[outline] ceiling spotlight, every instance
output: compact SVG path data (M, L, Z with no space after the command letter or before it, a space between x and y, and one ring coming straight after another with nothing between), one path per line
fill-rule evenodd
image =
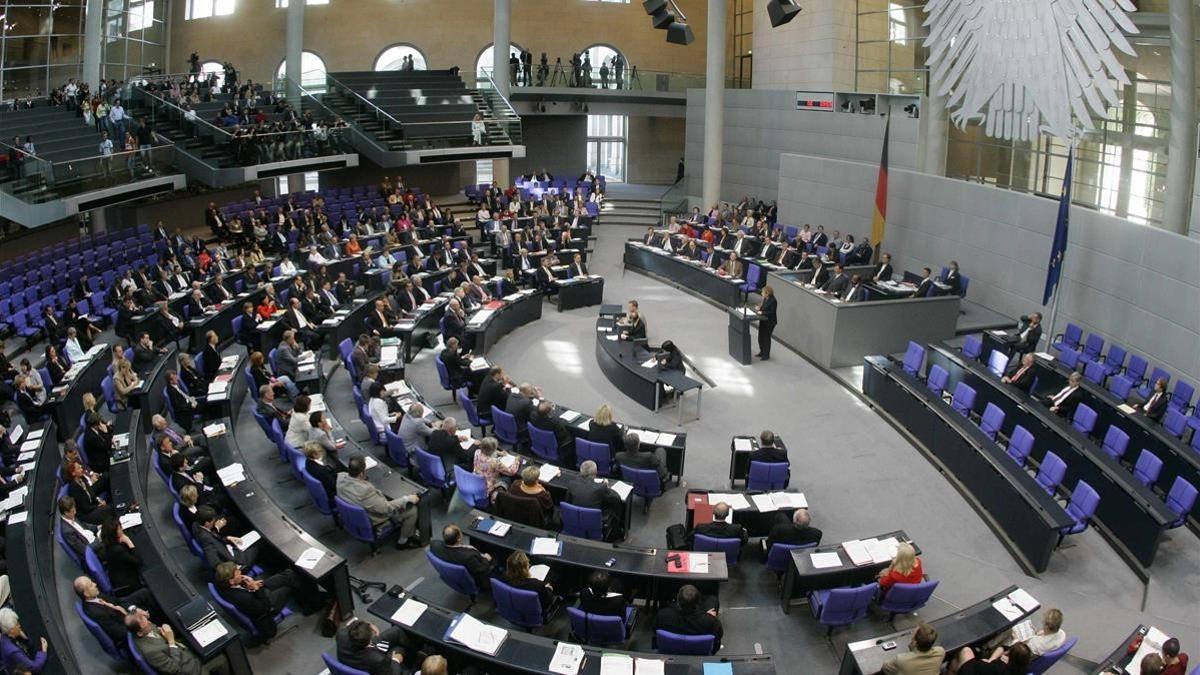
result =
M667 41L674 44L687 45L694 41L694 34L689 24L677 22L671 24L668 29L667 36Z
M655 29L660 29L665 30L675 21L675 17L669 5L668 0L644 0L643 5L645 12L652 17L652 24Z
M769 0L767 7L772 27L779 27L791 21L800 12L802 8L796 4L794 0Z

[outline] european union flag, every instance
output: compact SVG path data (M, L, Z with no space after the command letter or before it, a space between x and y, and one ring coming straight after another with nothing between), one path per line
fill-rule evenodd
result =
M1074 146L1072 145L1067 164L1063 184L1054 237L1050 255L1044 292L1043 305L1049 305L1057 290L1064 261L1068 238L1069 211L1071 202L1072 169L1073 165Z

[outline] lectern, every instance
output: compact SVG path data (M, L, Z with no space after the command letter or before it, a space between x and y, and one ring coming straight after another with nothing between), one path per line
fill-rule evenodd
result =
M751 325L762 317L747 307L734 307L727 310L729 317L728 337L729 345L729 355L742 365L748 365L752 362L751 353L752 346L751 331Z

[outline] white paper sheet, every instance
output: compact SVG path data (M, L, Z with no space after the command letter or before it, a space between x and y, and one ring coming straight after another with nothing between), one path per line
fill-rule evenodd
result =
M239 541L238 548L243 551L247 550L256 543L261 540L262 536L257 530L252 530L238 537Z
M539 580L545 581L551 568L547 565L541 564L531 565L529 571L530 576Z
M852 564L858 566L871 563L873 559L865 544L857 539L841 543L842 548L846 553Z
M734 450L738 452L752 452L753 446L751 439L742 437L733 439Z
M463 613L454 628L447 637L473 650L490 655L496 654L508 632L503 629L483 623L468 614Z
M543 464L539 469L539 474L538 479L542 482L549 482L560 475L561 471L558 467L551 464Z
M214 619L199 628L191 631L191 635L201 647L205 647L228 633L227 629L220 620Z
M246 479L245 475L244 466L240 463L234 463L218 470L217 475L222 484L226 486L230 486Z
M323 551L314 547L309 547L304 551L296 561L296 565L304 569L311 570L315 569L318 563L320 562L324 555Z
M696 573L703 574L709 572L710 562L710 557L708 553L702 553L692 552L687 554L689 563L689 573Z
M637 675L664 675L665 671L665 661L659 659L635 658L635 667Z
M676 440L676 435L663 432L658 434L658 436L656 444L662 446L673 446Z
M1007 595L1007 598L1026 612L1033 612L1041 605L1033 596L1023 589L1019 588Z
M426 604L411 598L407 598L404 602L391 616L392 620L410 627L414 625L427 608Z
M770 494L757 494L751 496L750 499L759 512L766 513L778 510L778 507Z
M564 642L559 642L548 667L549 671L561 675L577 675L586 653L581 646Z
M634 659L628 655L603 653L601 657L600 671L599 675L634 675Z
M993 602L992 606L1004 616L1007 621L1015 621L1021 617L1023 613L1021 609L1014 604L1006 597Z
M838 567L842 565L841 557L836 550L829 552L819 552L810 554L810 559L814 568L819 569L824 569Z
M781 509L788 508L808 508L808 504L806 498L803 493L775 492L770 495L776 507Z
M379 462L372 457L368 455L363 456L365 467L367 470L371 469L379 465Z
M131 512L120 516L119 521L123 529L127 530L142 525L142 514L139 512Z
M530 555L539 556L558 556L561 548L560 542L556 539L551 537L535 537L531 545Z
M614 490L623 501L627 501L633 489L633 485L622 481L614 481L609 487Z

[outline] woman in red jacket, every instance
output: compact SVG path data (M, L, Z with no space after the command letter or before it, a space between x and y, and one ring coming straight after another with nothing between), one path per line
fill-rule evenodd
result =
M897 583L916 584L923 580L924 574L920 558L916 556L915 549L910 543L903 542L898 545L896 554L890 566L879 573L877 580L880 587L880 601L884 598L891 587Z

